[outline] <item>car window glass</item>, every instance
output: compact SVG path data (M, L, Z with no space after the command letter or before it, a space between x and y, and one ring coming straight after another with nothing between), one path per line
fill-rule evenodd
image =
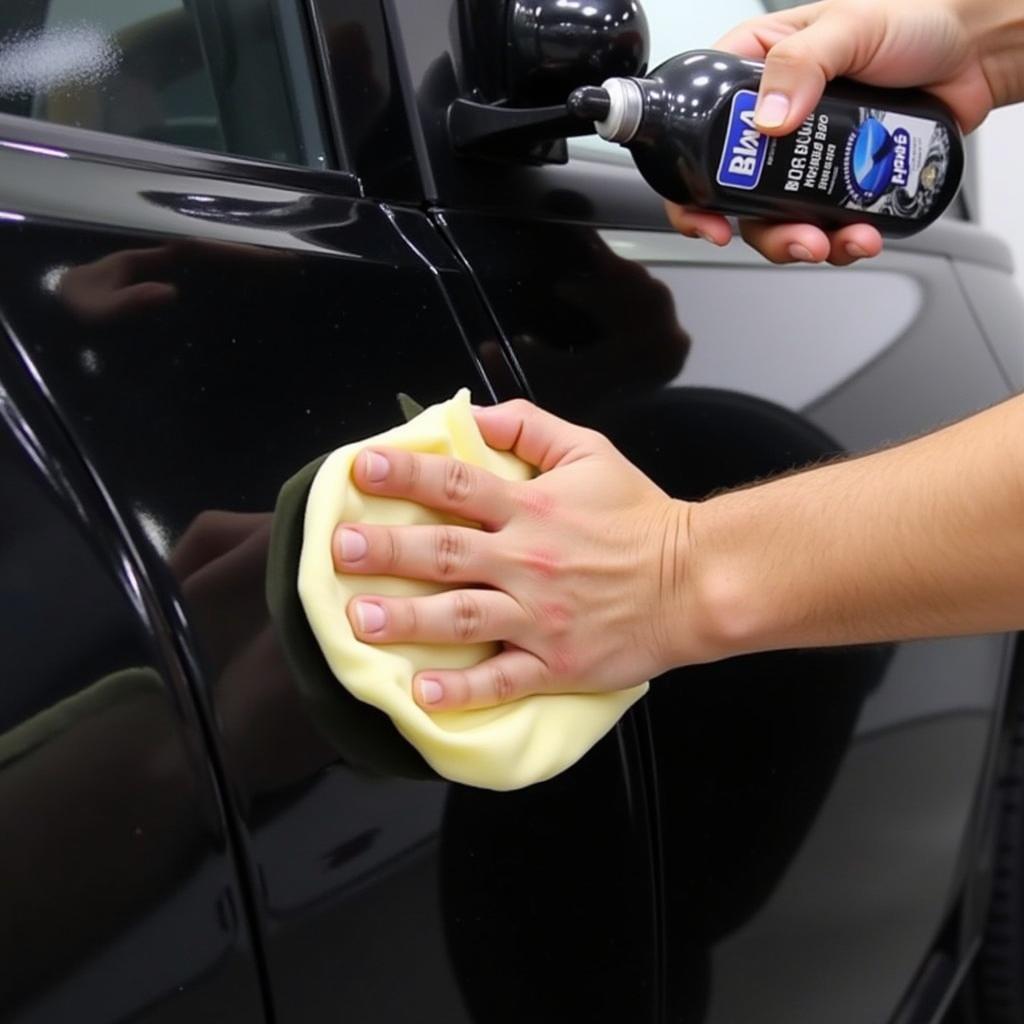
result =
M273 0L5 0L0 7L0 111L127 136L281 162L323 166L326 161L310 73L305 67L296 9L289 14Z

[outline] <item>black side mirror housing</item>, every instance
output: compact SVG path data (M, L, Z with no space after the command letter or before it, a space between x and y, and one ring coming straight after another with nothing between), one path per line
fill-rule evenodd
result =
M464 41L474 52L466 54L465 66L471 70L471 98L457 99L449 109L449 130L453 145L462 153L541 162L565 162L565 137L592 133L591 125L567 115L565 104L568 97L578 86L599 84L609 77L642 75L646 71L650 45L647 19L639 0L460 0Z
M514 105L531 106L562 103L576 87L587 85L598 85L608 77L641 75L646 71L650 47L648 23L639 0L582 0L570 3L557 0L511 0L508 13L506 49L506 76L509 102Z

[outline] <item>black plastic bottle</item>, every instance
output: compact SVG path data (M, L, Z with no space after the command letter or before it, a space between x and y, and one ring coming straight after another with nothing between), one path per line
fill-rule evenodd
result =
M943 212L956 195L964 167L963 141L954 117L940 101L920 91L880 89L845 80L831 82L819 104L797 131L784 137L766 137L755 130L752 116L764 65L716 51L691 51L671 58L644 78L611 78L601 86L580 88L570 96L569 109L575 116L594 121L598 135L627 147L645 180L667 199L731 215L749 215L767 219L816 223L828 229L856 221L872 223L886 236L905 236L923 229Z

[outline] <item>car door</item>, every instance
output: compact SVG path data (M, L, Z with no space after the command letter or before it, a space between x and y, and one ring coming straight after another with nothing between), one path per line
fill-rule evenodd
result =
M393 1L390 14L409 66L408 92L417 100L434 203L433 216L466 261L528 386L542 406L603 430L668 492L691 499L840 455L891 444L998 401L1019 385L1020 340L1009 341L1012 320L992 314L979 323L977 308L1018 308L1005 246L965 221L967 199L924 235L889 247L881 258L850 270L771 267L737 241L723 251L670 232L660 200L643 184L626 154L595 140L572 141L566 166L454 152L444 114L454 98L474 96L466 18L487 5ZM977 864L1009 661L1010 637L981 636L850 649L772 653L680 670L656 682L647 703L659 847L660 979L666 1021L851 1021L925 1018L974 947L978 923L962 896ZM705 9L647 0L654 60L710 42L734 23L763 10L750 0ZM964 286L975 275L1001 296L999 307ZM491 60L500 66L501 33Z
M171 644L152 588L118 516L5 336L0 347L0 580L0 638L4 667L0 714L0 803L5 839L0 857L0 1014L8 1021L160 1019L234 1013L253 1021L265 1020L258 965L253 954L247 893L236 873L238 853L183 666Z
M315 456L399 422L398 391L428 405L467 385L478 402L520 393L517 374L459 257L423 212L424 189L392 42L378 4L263 0L13 0L0 11L0 237L3 386L21 391L50 429L40 444L46 457L72 460L79 469L63 496L103 562L118 567L116 598L82 591L86 604L128 603L167 661L155 665L166 718L190 736L197 761L188 776L147 750L144 735L114 720L99 739L109 767L82 773L69 753L51 779L58 800L104 800L105 826L87 845L61 843L66 830L35 823L32 835L54 847L3 881L5 896L61 934L104 907L108 942L94 959L54 956L46 972L31 972L40 944L9 943L13 976L21 979L15 1018L47 1020L46 1006L87 1006L86 1019L250 1019L324 1021L647 1019L653 1013L654 923L650 821L637 724L631 719L576 768L549 785L507 796L355 768L299 698L263 598L270 516L280 484ZM123 666L152 664L116 629L85 629L54 638L62 649L49 677L47 642L23 645L16 698L3 697L4 724L17 734L38 718L62 723L62 705ZM155 819L168 837L168 871L87 873ZM205 876L174 847L206 814ZM35 511L28 505L4 523L7 549L34 552L27 544ZM49 895L48 878L63 872L86 880ZM55 582L52 616L76 614ZM239 993L224 986L202 986L231 972ZM27 804L10 834L26 836ZM28 574L27 594L45 585Z

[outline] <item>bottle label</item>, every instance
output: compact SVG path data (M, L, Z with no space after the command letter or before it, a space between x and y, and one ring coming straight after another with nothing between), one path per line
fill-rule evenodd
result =
M816 201L852 210L915 219L927 214L941 191L949 167L951 139L946 126L928 118L854 105L825 97L795 133L781 138L764 137L753 130L752 115L756 92L740 89L734 96L717 178L720 185L791 199Z
M747 190L756 189L762 175L770 139L755 130L753 115L758 94L749 90L738 90L733 97L727 132L717 176L719 184Z

